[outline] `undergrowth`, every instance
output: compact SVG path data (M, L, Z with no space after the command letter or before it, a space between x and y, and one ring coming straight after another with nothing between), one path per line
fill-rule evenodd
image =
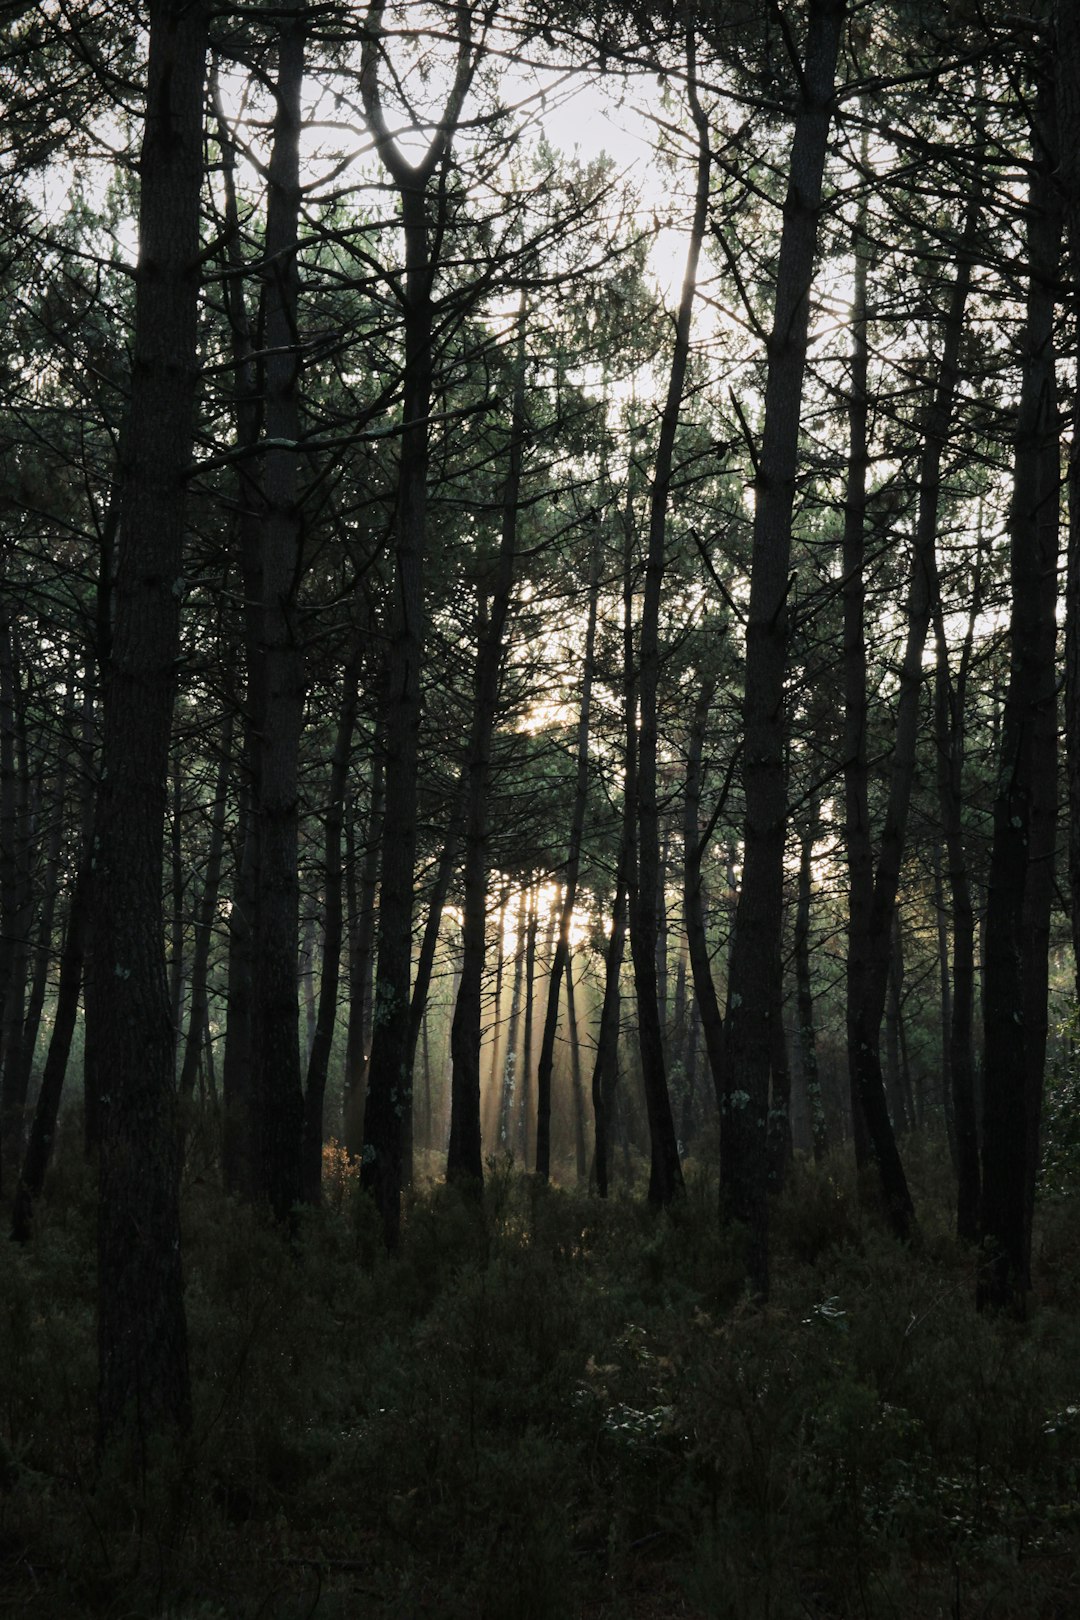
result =
M1067 1198L1043 1203L1039 1235L1040 1308L1025 1327L974 1315L974 1259L950 1238L946 1178L925 1166L922 1248L902 1251L861 1215L846 1167L799 1165L773 1215L775 1286L765 1309L743 1298L738 1241L717 1226L715 1181L698 1173L681 1208L659 1217L629 1199L598 1200L534 1183L505 1162L489 1166L483 1217L444 1188L429 1187L409 1205L401 1255L389 1261L347 1166L330 1155L325 1209L306 1213L290 1249L269 1222L201 1180L186 1189L185 1246L196 1423L189 1441L160 1452L137 1483L94 1461L93 1188L77 1161L59 1166L32 1245L0 1249L0 1613L119 1620L302 1620L434 1615L443 1620L702 1617L721 1620L898 1616L905 1620L1052 1620L1074 1614L1080 1558L1080 1213Z

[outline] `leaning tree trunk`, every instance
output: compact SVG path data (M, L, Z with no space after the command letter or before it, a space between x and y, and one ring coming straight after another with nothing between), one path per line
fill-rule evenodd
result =
M784 682L787 665L789 573L803 379L823 177L833 99L835 70L846 7L840 0L809 0L805 67L801 77L802 102L796 117L780 248L766 390L764 429L759 455L745 664L743 775L745 799L745 858L730 961L721 1142L722 1197L727 1213L749 1229L748 1270L753 1291L768 1296L767 1126L773 1053L772 1021L780 1001L786 802Z
M1051 65L1044 60L1036 105L1036 150L1032 164L1027 214L1029 269L1022 387L1015 430L1014 483L1010 522L1010 666L999 753L986 922L983 1013L985 1033L981 1237L984 1255L976 1296L980 1306L1024 1312L1030 1287L1031 1227L1047 1031L1047 951L1052 890L1056 801L1056 620L1059 483L1059 426L1055 379L1054 308L1063 226L1060 196L1053 172L1056 160Z
M191 457L195 395L203 97L208 13L200 0L153 0L150 11L147 99L140 169L139 262L135 282L134 344L110 662L105 675L103 748L93 880L96 1046L108 1090L102 1095L98 1240L99 1435L104 1444L124 1430L143 1465L151 1432L169 1426L190 1427L191 1405L180 1246L178 1133L171 1016L164 948L162 867L171 727L180 639L178 580L182 579L185 493Z

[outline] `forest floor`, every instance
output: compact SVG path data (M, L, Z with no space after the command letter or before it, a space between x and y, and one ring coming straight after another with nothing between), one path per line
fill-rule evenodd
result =
M436 1186L413 1198L398 1259L383 1256L372 1214L338 1158L330 1156L327 1208L307 1215L290 1249L268 1223L192 1172L185 1203L187 1302L196 1411L191 1439L154 1457L138 1483L94 1459L94 1192L76 1155L59 1163L29 1248L4 1244L0 1261L0 1614L47 1620L342 1620L433 1615L442 1620L879 1620L1071 1620L1080 1610L1080 1195L1040 1206L1036 1301L1028 1323L978 1318L973 1309L975 1258L951 1238L947 1172L931 1152L913 1165L923 1232L917 1250L901 1250L859 1212L847 1168L799 1166L774 1212L774 1286L766 1309L744 1300L736 1242L717 1228L715 1181L693 1174L685 1206L659 1218L624 1195L604 1203L492 1166L482 1216Z

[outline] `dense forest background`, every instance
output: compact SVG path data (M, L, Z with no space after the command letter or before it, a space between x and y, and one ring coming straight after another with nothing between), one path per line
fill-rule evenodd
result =
M13 2L2 6L0 163L0 1180L9 1224L0 1323L0 1581L18 1612L129 1615L1065 1615L1076 1576L1080 1486L1076 1014L1080 960L1080 489L1075 440L1080 262L1080 20L1069 0L708 0L636 5Z

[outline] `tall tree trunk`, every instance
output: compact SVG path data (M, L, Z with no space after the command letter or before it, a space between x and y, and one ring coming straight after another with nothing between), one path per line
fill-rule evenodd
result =
M503 1022L501 1013L506 962L505 951L505 933L507 908L510 894L509 884L505 882L501 885L496 927L496 967L492 1006L492 1037L488 1070L487 1100L484 1123L486 1139L498 1142L502 1100Z
M208 13L198 0L153 0L150 10L147 97L140 170L139 263L135 281L134 346L110 664L106 672L102 771L98 802L93 903L98 1061L109 1082L102 1100L98 1245L99 1434L105 1443L125 1429L142 1465L151 1431L172 1425L189 1428L191 1409L179 1225L179 1151L170 1003L163 941L162 868L171 724L180 641L178 580L183 576L185 486L190 466L195 391L203 98Z
M478 620L479 627L472 723L467 766L468 778L465 838L462 969L451 1029L452 1072L451 1121L446 1178L477 1193L483 1188L483 1166L481 1132L480 1061L482 1038L482 1000L487 941L487 899L489 868L489 800L492 776L492 748L516 556L519 506L526 426L525 403L525 304L522 298L518 319L507 470L502 495L502 519L499 548L491 574L491 600L488 608L484 586L479 589Z
M779 1006L786 813L784 682L787 664L789 567L797 472L802 390L823 175L833 101L835 68L846 8L840 0L809 0L805 67L801 77L801 104L796 115L780 248L766 390L764 429L758 460L744 693L743 782L746 802L744 867L730 962L721 1137L722 1196L727 1213L749 1229L748 1270L753 1292L766 1298L769 1284L766 1134L773 1051L772 1021Z
M582 669L577 737L575 787L562 901L555 954L548 983L548 992L537 1082L537 1132L535 1170L541 1181L548 1181L550 1170L550 1131L552 1075L562 981L570 961L570 934L576 901L589 783L589 739L601 552L598 524L593 531L589 586L589 604Z
M79 754L79 823L75 878L68 901L66 922L60 956L60 971L50 1039L13 1208L12 1237L23 1243L31 1234L33 1207L43 1189L55 1139L61 1099L78 1012L87 941L87 917L91 893L90 864L95 806L94 744L94 706L92 682L88 666L83 703L82 732Z
M585 1121L585 1105L573 965L572 954L566 965L567 1018L570 1052L575 1154L575 1167L576 1179L579 1186L586 1182L588 1173Z
M376 1017L369 1064L361 1174L361 1186L376 1198L388 1250L397 1249L407 1119L411 1113L409 1058L412 903L416 842L417 784L424 621L423 572L427 533L427 490L434 317L432 291L436 265L431 256L431 228L435 223L430 185L447 151L473 74L470 7L462 6L457 13L457 58L454 79L428 149L417 165L404 159L381 105L380 65L385 0L371 0L361 60L360 88L367 120L380 158L399 196L405 245L403 308L405 360L396 521L393 606L388 659L386 801L381 863L380 925L376 977Z
M955 683L950 678L947 640L939 593L935 614L936 656L936 719L939 799L944 828L952 918L952 969L946 1017L948 1052L945 1068L952 1094L949 1102L957 1175L957 1233L963 1240L974 1241L977 1235L980 1182L974 1050L975 978L975 916L968 870L962 816L967 680L974 644L975 629L982 602L982 559L980 546L968 623Z
M224 716L219 746L220 750L210 817L209 844L202 888L195 920L195 934L191 966L191 991L189 1016L183 1051L179 1086L181 1098L191 1099L194 1093L206 1031L208 1007L208 979L209 961L218 907L224 849L228 789L233 765L232 750L235 716L231 707Z
M30 964L30 941L35 907L32 862L38 786L31 782L27 743L27 692L22 670L18 635L14 625L9 630L10 654L0 675L3 738L0 744L4 758L2 831L6 842L0 891L3 897L2 924L7 947L6 982L0 988L0 1150L5 1180L17 1170L25 1138L27 1092L22 1085L21 1052Z
M358 668L355 662L345 671L343 691L332 759L326 811L323 874L324 899L322 969L316 1022L308 1059L304 1099L304 1120L301 1195L305 1203L317 1206L321 1197L324 1099L336 1021L343 936L343 898L342 835L345 799L358 701Z
M372 977L379 864L384 812L384 765L382 737L377 730L370 765L370 793L359 887L356 883L357 854L352 821L347 825L349 924L349 1007L346 1045L343 1126L345 1147L351 1158L358 1158L363 1146L363 1110L372 1023Z
M719 1107L722 1096L723 1070L723 1021L713 979L702 897L701 861L710 832L703 836L700 825L700 804L702 788L702 759L706 726L716 686L715 678L710 676L705 680L696 702L688 740L684 805L684 874L683 887L684 915L695 995L710 1069Z
M952 420L971 271L971 253L983 203L978 188L968 201L962 234L963 246L941 332L941 354L931 399L926 410L919 470L919 494L907 605L908 627L901 669L889 792L872 887L867 893L864 866L869 840L865 768L865 648L862 653L862 693L855 690L856 666L852 651L848 690L864 740L857 776L849 758L849 841L856 823L868 828L858 844L859 883L852 882L849 930L848 1043L856 1153L860 1165L875 1160L886 1212L895 1234L903 1239L911 1235L916 1218L886 1105L880 1049L881 1029L887 1000L896 903L915 771L923 681L923 652L939 588L936 552L942 465ZM856 553L847 601L855 606L860 635L862 606L861 535L849 538Z
M532 884L529 890L529 906L526 926L524 968L524 1006L522 1052L520 1074L520 1135L523 1165L527 1166L532 1155L531 1129L533 1118L531 1091L535 983L539 913L539 885Z
M254 823L257 853L257 880L253 943L252 1096L260 1151L255 1166L258 1187L279 1220L288 1216L301 1197L303 1108L298 1005L299 911L298 848L300 739L303 725L304 679L295 606L301 570L301 528L299 462L301 361L298 337L301 98L304 73L305 24L303 7L295 20L283 24L279 38L273 138L269 165L263 296L265 449L262 455L263 515L261 625L262 713L258 737Z
M529 891L524 885L520 891L515 926L515 955L504 1069L501 1082L501 1099L499 1133L499 1141L502 1146L512 1151L514 1146L514 1122L517 1086L518 1038L520 1025L525 956L525 937L528 925Z
M232 402L238 453L235 494L243 601L242 630L246 687L242 707L243 724L236 819L234 865L228 920L227 1009L222 1067L222 1179L227 1191L252 1195L257 1185L257 1112L252 1093L252 1035L255 907L257 896L257 842L253 813L258 799L259 737L263 728L263 675L261 659L262 539L263 500L257 450L262 420L262 393L244 287L245 266L236 185L237 149L223 108L215 63L210 79L223 187L223 277L233 365Z
M53 961L53 940L56 904L60 883L60 869L65 827L64 815L68 773L66 753L61 762L52 794L51 819L43 861L41 902L32 944L33 965L29 983L29 992L17 1044L8 1061L11 1067L11 1090L20 1114L25 1114L29 1097L38 1037Z
M636 862L637 787L637 676L634 641L634 565L633 482L628 466L622 540L623 649L622 654L624 747L623 809L612 912L612 924L605 957L604 988L591 1087L595 1135L593 1175L598 1196L607 1198L613 1145L614 1109L619 1068L618 1059L621 1000L621 980L632 879Z
M1065 661L1065 733L1069 813L1068 866L1076 1003L1080 1008L1080 372L1074 382L1071 438L1068 456L1068 537L1066 583ZM1069 255L1069 296L1074 334L1080 329L1080 14L1072 0L1056 0L1054 11L1057 116L1059 139L1057 180L1062 194Z
M1054 307L1063 228L1061 198L1055 182L1056 138L1053 121L1053 65L1045 58L1040 69L1027 215L1029 269L1021 394L1015 431L1014 482L1010 522L1010 671L998 761L985 942L983 1171L980 1233L985 1259L976 1293L980 1306L1024 1312L1030 1284L1031 1228L1047 1033L1047 966L1056 812L1056 621L1059 483L1059 427L1055 380Z
M700 251L706 227L711 166L709 123L697 96L695 42L692 21L687 24L687 80L690 108L697 135L695 200L683 280L675 324L675 337L650 495L649 536L639 642L639 728L637 758L637 858L630 915L630 935L638 1013L638 1028L651 1150L649 1202L666 1206L683 1191L683 1181L667 1083L663 1034L660 1020L657 963L659 935L658 900L661 890L658 795L658 692L660 661L659 618L666 558L667 519L675 449L690 347L691 326Z
M819 824L819 802L816 796L811 798L806 819L800 831L800 858L793 949L796 990L800 1066L806 1095L814 1160L819 1163L827 1150L827 1132L818 1064L813 990L810 955L810 940L812 885L812 855Z
M183 776L180 741L174 740L173 750L169 840L171 891L169 970L170 998L174 1045L174 1059L179 1046L184 994L184 907L186 880L184 865L182 828L183 820Z

